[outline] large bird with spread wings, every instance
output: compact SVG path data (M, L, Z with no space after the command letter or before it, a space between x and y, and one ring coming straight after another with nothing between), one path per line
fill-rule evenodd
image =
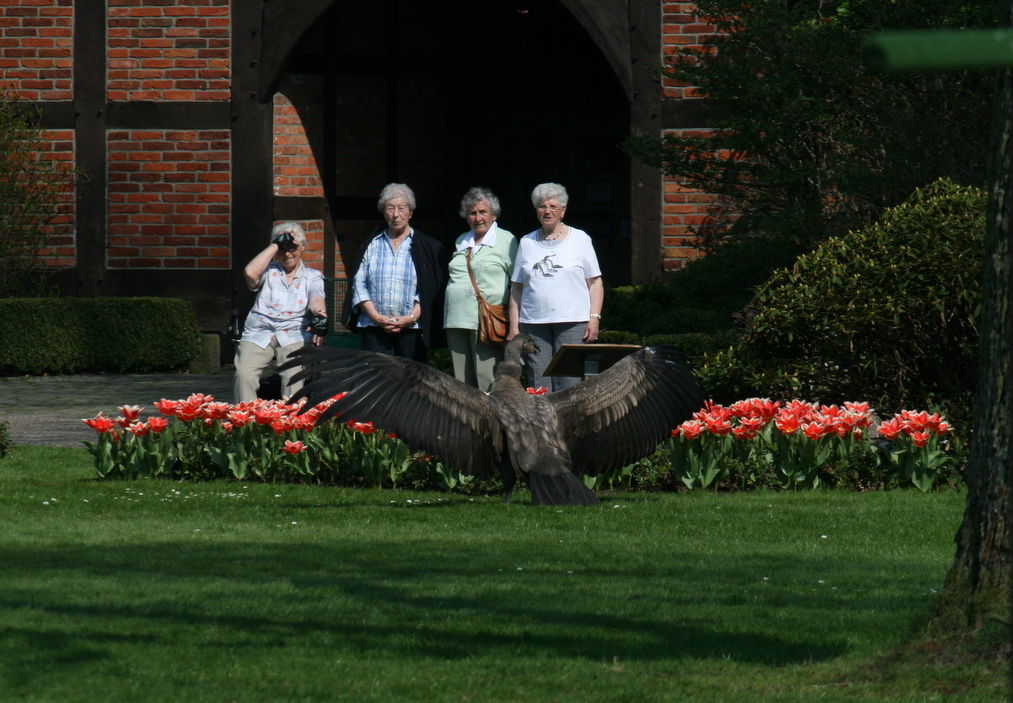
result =
M487 394L425 364L366 351L325 347L305 347L286 366L304 366L294 378L310 380L289 402L305 398L311 406L345 392L317 421L332 418L370 422L395 434L413 449L429 453L447 465L479 478L490 478L498 468L502 475L507 503L519 474L527 475L533 504L598 504L598 499L577 476L601 474L627 465L651 454L675 427L691 417L703 404L701 389L680 352L668 345L640 349L601 373L563 391L541 395L531 395L521 386L522 354L537 351L537 340L521 333L507 344L503 361L497 367L492 390Z

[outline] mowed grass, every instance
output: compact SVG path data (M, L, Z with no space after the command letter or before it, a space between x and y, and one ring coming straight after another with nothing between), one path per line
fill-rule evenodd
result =
M954 553L953 537L963 513L964 494L905 491L859 494L840 492L604 496L600 509L530 506L525 493L507 507L497 498L248 483L101 482L92 479L90 457L84 450L19 447L0 463L0 701L815 701L997 701L1009 696L1004 666L943 660L898 648L919 639Z

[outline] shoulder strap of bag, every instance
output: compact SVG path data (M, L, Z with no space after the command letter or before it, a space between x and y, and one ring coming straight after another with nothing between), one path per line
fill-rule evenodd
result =
M471 259L472 249L469 247L466 254L466 260L468 273L480 304L485 302L484 298L479 289L471 268Z

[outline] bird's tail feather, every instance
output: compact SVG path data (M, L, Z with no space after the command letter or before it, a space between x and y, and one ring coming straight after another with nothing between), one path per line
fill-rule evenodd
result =
M532 495L533 504L552 505L599 505L599 499L576 475L568 471L558 475L544 475L533 472L528 475L529 485Z

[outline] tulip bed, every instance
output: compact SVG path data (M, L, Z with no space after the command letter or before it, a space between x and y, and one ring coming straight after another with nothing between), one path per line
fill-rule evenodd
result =
M874 417L866 403L846 403L842 406L817 406L797 399L786 404L765 399L748 399L726 407L708 402L693 418L672 431L672 438L652 457L607 475L584 479L591 488L746 489L759 487L812 488L823 485L865 488L912 484L925 492L938 484L960 448L949 439L950 427L938 414L906 411L879 425L876 440L869 439ZM315 423L334 399L312 408L264 400L235 404L219 402L210 396L195 394L183 400L162 400L154 404L160 414L142 418L140 406L122 406L118 418L100 414L84 422L98 433L97 442L85 442L100 478L168 477L195 480L223 478L242 480L321 482L351 485L482 490L469 478L421 453L411 451L402 441L368 423L354 421ZM672 476L670 483L656 478L658 473Z
M295 481L314 480L333 483L397 486L407 475L419 474L434 487L449 489L467 482L467 478L420 453L412 452L403 442L368 423L353 421L316 423L317 419L336 398L311 408L267 400L233 404L215 401L214 397L196 394L182 400L162 400L154 404L161 414L143 418L139 406L123 406L117 419L101 414L83 421L98 433L98 442L85 442L100 478L170 477L188 479L232 478L240 480Z
M820 406L796 399L788 403L755 398L725 406L709 403L671 433L671 466L689 489L707 487L727 480L734 472L743 487L762 485L784 488L810 487L839 481L842 473L861 469L913 485L923 491L931 490L943 475L943 469L961 449L949 439L951 429L946 420L935 413L903 411L875 428L875 437L870 437L874 419L868 404L847 402L842 406Z

